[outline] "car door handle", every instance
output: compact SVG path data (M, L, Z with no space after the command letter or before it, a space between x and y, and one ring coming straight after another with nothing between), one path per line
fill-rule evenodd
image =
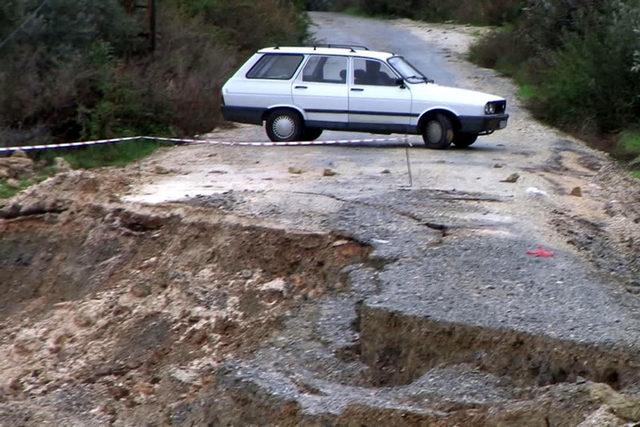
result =
M306 89L309 87L305 86L295 86L295 89Z
M361 92L365 90L362 88L351 88L351 91L357 92Z

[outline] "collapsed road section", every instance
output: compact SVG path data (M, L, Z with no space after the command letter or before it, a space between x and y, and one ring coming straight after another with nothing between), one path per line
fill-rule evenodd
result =
M280 225L249 215L248 211L276 203L272 192L217 195L209 206L205 197L155 205L122 204L120 197L132 183L125 173L115 178L108 171L63 173L8 202L1 210L0 274L3 297L0 307L0 424L35 425L46 423L138 425L142 423L202 425L381 425L563 425L623 423L640 417L640 401L636 396L639 363L635 331L635 301L620 302L624 291L596 278L592 265L557 247L552 265L524 254L533 243L514 231L524 226L518 219L497 215L511 199L488 194L436 190L392 191L353 198L346 195L331 196L332 206L310 204L306 215L318 216L335 231L305 230L292 226L301 217L291 200L279 206ZM327 199L325 192L299 191L281 196Z

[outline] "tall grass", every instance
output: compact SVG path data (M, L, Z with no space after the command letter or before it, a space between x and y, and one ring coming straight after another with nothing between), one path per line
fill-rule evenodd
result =
M163 145L152 141L130 141L124 143L94 146L67 151L61 155L74 169L89 169L107 166L123 167L130 163L141 159L151 154Z

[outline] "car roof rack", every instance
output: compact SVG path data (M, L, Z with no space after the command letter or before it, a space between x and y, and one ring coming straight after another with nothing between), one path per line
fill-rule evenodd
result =
M314 50L318 48L338 48L349 49L353 52L357 50L369 50L366 46L349 44L316 44L313 46Z

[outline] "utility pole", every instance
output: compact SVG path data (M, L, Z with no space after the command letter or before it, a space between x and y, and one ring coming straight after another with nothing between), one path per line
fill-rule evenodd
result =
M156 0L147 0L148 18L149 35L150 45L150 50L153 52L156 48L156 25L157 21L156 6Z
M144 18L146 30L140 35L147 38L149 42L149 48L152 52L156 50L157 32L157 0L143 0L142 5L138 1L140 0L120 0L123 6L128 14L133 16L140 20L144 19L138 14L138 10L146 9L146 17Z

